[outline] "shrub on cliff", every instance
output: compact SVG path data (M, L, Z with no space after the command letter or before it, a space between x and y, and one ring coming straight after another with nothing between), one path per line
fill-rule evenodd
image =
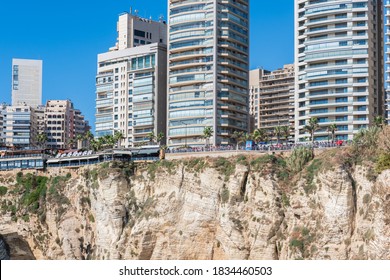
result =
M386 170L390 169L390 154L388 153L386 154L381 154L378 159L375 170L378 174L385 170Z
M351 148L351 159L353 164L361 164L364 160L368 160L374 162L375 162L377 158L379 153L378 144L379 143L378 139L382 129L378 127L372 127L360 130L354 137Z
M228 181L230 177L235 171L235 164L230 161L227 159L222 157L218 157L214 162L214 165L215 169L225 175L225 181Z
M293 151L286 161L288 169L292 172L296 173L302 171L308 162L310 162L313 158L312 148L303 147L299 147L299 148L293 150Z
M384 152L390 154L390 126L385 126L379 134L379 141L378 139L379 148Z
M0 186L0 196L2 196L6 195L6 194L8 190L6 187L2 186Z

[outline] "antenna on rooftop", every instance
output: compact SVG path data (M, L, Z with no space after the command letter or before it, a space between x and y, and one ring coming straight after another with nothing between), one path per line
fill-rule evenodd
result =
M134 12L135 15L138 16L138 11L137 8Z
M132 16L132 7L130 7L130 13Z
M164 20L164 16L161 14L160 13L159 20L161 22L165 21Z

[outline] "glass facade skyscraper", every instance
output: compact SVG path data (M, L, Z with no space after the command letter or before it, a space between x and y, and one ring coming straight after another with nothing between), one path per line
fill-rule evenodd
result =
M315 133L315 141L328 140L327 127L333 123L337 124L336 138L342 140L351 140L356 132L373 124L374 117L383 114L384 103L383 82L383 36L382 32L383 18L382 0L369 1L341 0L295 0L295 50L296 72L295 120L296 140L301 141L308 139L310 135L304 128L310 118L317 117L321 128Z
M248 131L249 31L249 0L169 0L168 11L169 18L168 57L168 145L173 146L191 145L189 146L203 145L206 141L202 138L204 127L212 127L214 132L213 136L210 140L211 145L231 144L230 137L234 131Z

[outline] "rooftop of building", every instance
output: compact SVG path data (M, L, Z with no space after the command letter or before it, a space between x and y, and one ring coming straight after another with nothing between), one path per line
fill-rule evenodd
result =
M160 23L166 25L166 21L163 19L163 15L162 17L161 15L158 21L153 20L151 16L149 19L141 17L138 14L138 10L134 10L134 13L131 7L130 9L130 12L125 11L119 14L119 17L124 15L128 15L134 19L139 21L153 23Z

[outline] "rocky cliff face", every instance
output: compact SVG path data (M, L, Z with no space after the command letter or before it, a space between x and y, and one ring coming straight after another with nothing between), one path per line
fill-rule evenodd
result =
M197 159L156 163L135 168L112 165L98 166L80 169L65 176L54 170L49 174L28 175L24 174L1 173L0 185L4 185L0 198L2 213L0 220L0 234L17 233L28 242L35 258L40 259L301 259L390 259L390 171L385 171L374 179L370 173L370 169L362 166L351 169L341 165L327 166L328 162L316 160L299 174L287 175L284 170L283 159L274 157L250 158L238 157L229 159Z

